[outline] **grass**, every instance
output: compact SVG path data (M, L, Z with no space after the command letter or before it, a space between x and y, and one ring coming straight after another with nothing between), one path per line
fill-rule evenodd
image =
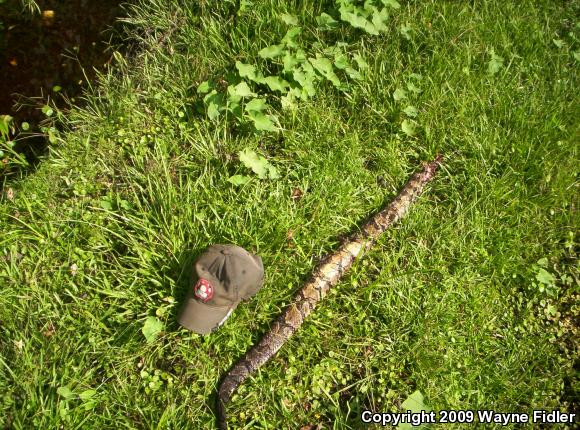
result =
M33 175L5 184L0 209L0 394L0 425L6 428L215 428L215 392L221 376L268 328L322 257L336 248L339 238L391 199L420 162L441 151L445 156L444 169L406 218L359 261L277 356L236 392L228 409L233 428L298 428L308 425L339 429L362 428L361 411L400 411L402 401L419 389L432 409L491 409L504 412L527 412L540 408L573 411L578 402L578 118L577 7L571 3L543 1L461 3L452 1L403 2L384 35L371 36L347 26L332 32L316 31L314 17L333 8L329 1L314 6L287 1L256 2L230 23L231 2L203 2L198 6L176 0L157 0L133 6L126 24L127 54L87 92L85 107L72 109L59 122L61 138ZM196 85L210 77L226 76L236 61L258 61L257 51L281 39L287 28L277 15L295 13L304 28L304 43L344 41L370 64L366 76L344 93L326 83L293 113L278 111L283 132L258 135L196 112ZM179 327L175 320L195 257L210 243L235 243L261 254L266 268L266 285L252 301L240 307L220 330L204 338ZM235 156L244 147L263 153L281 174L278 180L253 180L241 188L226 181L232 174L250 174ZM147 316L157 316L164 324L163 334L149 345L140 330ZM418 109L416 136L410 137L401 131L402 111L409 103ZM391 94L417 72L422 92L396 102ZM491 50L504 61L496 75L488 74ZM412 28L409 41L397 30L406 23Z

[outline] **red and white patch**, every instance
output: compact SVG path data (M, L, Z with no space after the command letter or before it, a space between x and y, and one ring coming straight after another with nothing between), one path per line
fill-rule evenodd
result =
M206 279L200 278L194 287L194 296L198 299L205 303L213 298L214 294L214 289L212 285Z

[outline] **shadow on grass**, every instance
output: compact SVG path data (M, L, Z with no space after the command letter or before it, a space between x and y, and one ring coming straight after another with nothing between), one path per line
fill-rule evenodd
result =
M40 132L40 123L44 118L41 108L44 104L53 103L59 108L67 109L85 89L85 84L95 78L96 70L103 69L110 61L111 53L108 48L116 37L112 27L116 19L122 15L121 0L105 0L98 2L89 2L85 0L73 0L66 2L54 0L37 0L40 11L23 10L20 2L14 1L0 4L0 77L0 113L12 116L18 131L23 121L29 123L30 131L34 136L23 138L11 136L15 141L14 150L25 159L26 164L7 157L0 159L0 184L23 177L34 171L48 151L49 141Z

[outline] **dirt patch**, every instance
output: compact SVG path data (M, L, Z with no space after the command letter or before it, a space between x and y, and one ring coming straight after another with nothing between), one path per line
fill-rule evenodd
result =
M20 1L8 0L8 2L0 4L0 20L3 26L0 30L0 108L0 114L10 114L18 121L27 121L34 123L41 119L42 115L38 108L45 103L49 96L61 105L63 98L52 90L61 87L60 93L72 98L79 95L86 81L94 78L94 68L100 69L111 59L111 52L106 52L106 42L111 38L111 31L107 30L121 13L120 0L69 0L65 1L51 0L37 0L41 12L31 13L23 10ZM14 107L16 102L24 103L26 106ZM30 98L40 98L31 102Z

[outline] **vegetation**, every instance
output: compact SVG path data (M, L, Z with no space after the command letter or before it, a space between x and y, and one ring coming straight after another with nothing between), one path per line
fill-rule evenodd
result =
M114 71L103 74L87 93L84 106L63 114L54 107L45 107L53 142L49 154L31 176L5 182L0 203L0 426L19 428L214 428L215 392L220 376L265 332L321 258L335 248L339 239L391 199L420 162L444 153L444 167L426 195L412 209L410 214L360 261L277 356L235 394L227 410L234 428L360 428L362 410L399 411L423 402L431 409L491 409L504 412L530 412L536 408L570 410L577 404L578 380L574 370L578 347L578 75L578 6L571 2L534 1L465 3L452 1L294 2L151 0L134 5L125 21L128 54L115 53ZM194 259L210 243L235 243L261 254L266 268L266 285L253 300L239 307L220 330L203 338L177 326L176 315L186 293Z

